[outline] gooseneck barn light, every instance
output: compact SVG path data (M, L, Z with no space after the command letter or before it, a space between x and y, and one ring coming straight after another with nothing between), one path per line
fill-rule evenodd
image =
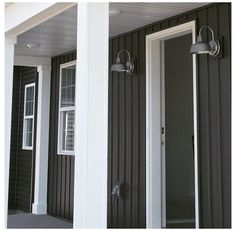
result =
M128 50L123 49L119 51L116 59L116 63L111 66L111 71L121 72L125 72L131 75L133 75L135 72L135 65ZM127 60L126 64L121 63L120 58L120 53L125 51L128 56L128 62Z
M220 45L219 41L215 39L214 33L211 27L205 25L200 28L199 33L197 38L197 42L192 45L190 51L191 54L208 54L214 57L215 57L219 54L220 50ZM210 43L203 41L202 36L202 31L204 28L209 29L211 32L212 37Z

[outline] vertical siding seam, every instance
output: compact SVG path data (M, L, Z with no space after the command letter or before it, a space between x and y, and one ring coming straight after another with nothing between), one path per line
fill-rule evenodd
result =
M54 137L50 137L50 142L49 146L50 146L51 153L49 153L50 159L52 163L52 167L51 165L52 171L52 175L50 181L51 179L51 189L53 192L54 183L55 185L54 178L54 152L53 154L54 146ZM55 67L57 67L57 63L55 58L52 59L54 63L52 66L52 73L51 71L52 80L51 80L53 84L52 83L51 90L51 101L54 97L55 100L55 91L56 87L55 78ZM51 192L51 197L49 199L51 203L51 214L53 214L55 210L54 205L54 201ZM50 106L51 108L50 112L51 114L49 115L53 115L53 113L55 110L55 103ZM52 126L52 132L54 135L55 137L55 127ZM52 120L53 120L53 116L51 116L51 120ZM50 120L50 125L51 123L51 121ZM55 196L56 198L56 195Z
M17 186L18 170L19 154L19 141L20 137L19 139L20 133L19 135L20 131L20 107L21 103L20 105L21 99L21 75L22 75L21 71L22 67L20 67L20 74L19 79L20 77L19 83L20 87L19 85L18 100L18 109L17 114L18 112L17 121L17 142L16 159L16 164L15 181L14 200L15 210L17 207L17 199L16 201L17 195Z
M68 211L68 215L69 219L74 219L70 216L71 214L70 213L71 209L70 206L71 202L70 191L68 193L68 206L67 207ZM71 171L70 171L69 172L69 180L68 184L70 189L71 189ZM69 160L69 171L70 169L71 170L72 166L71 168L71 157Z
M223 178L222 171L222 152L223 154L222 145L222 135L221 133L222 129L221 117L222 119L221 107L222 109L221 100L221 90L220 85L221 87L220 80L220 63L219 59L217 59L218 73L218 87L219 85L218 93L219 99L218 97L219 103L219 139L219 145L220 157L219 155L220 161L220 167L219 172L220 170L220 184L221 196L220 194L221 200L221 224L223 228L224 226L223 206L223 190L222 185L223 187L222 180L222 176ZM217 28L216 34L219 35L219 5L216 5L216 12L217 24L216 28Z
M134 191L133 184L133 155L134 157L133 153L134 149L133 145L134 143L133 128L134 127L133 120L133 114L134 116L133 107L133 103L134 105L133 98L133 93L134 95L133 86L134 86L133 79L131 79L131 169L130 167L131 171L131 185L132 195ZM133 207L132 196L130 202L131 207L130 205L131 211L131 224L133 227L133 221L134 221L133 217L134 213L133 215L132 205ZM134 33L132 33L130 37L131 37L131 52L133 55L133 37Z
M17 187L18 173L18 169L19 153L19 141L20 125L20 114L21 98L21 90L22 86L21 82L22 74L22 67L20 67L19 85L18 100L18 108L17 125L17 142L16 159L16 165L15 180L14 201L15 209L17 209Z
M69 158L71 157L67 156L65 158L65 179L64 186L66 190L67 178L67 162L68 158ZM67 218L68 215L66 215L66 206L67 208L66 203L66 195L67 193L65 189L64 191L64 218L65 216L68 220L68 216Z
M208 109L207 107L208 113L208 136L209 134L208 139L208 168L207 173L208 171L208 176L207 178L209 182L209 191L208 196L209 196L210 212L209 217L210 215L210 222L209 226L211 227L213 223L212 212L212 208L213 210L211 199L212 201L212 181L208 179L212 178L211 177L211 158L211 144L210 135L211 137L210 122L211 114L209 106L210 90L209 85L209 56L206 57L207 61L207 69L206 67L207 75L207 85L208 83L207 90L207 94L208 100L207 98L208 104ZM205 14L206 25L208 25L208 20L207 15L208 17L207 9L209 8L207 8L204 10ZM206 34L207 42L208 40L208 34Z
M56 171L55 166L56 168L54 160L56 158L54 157L55 143L54 145L55 140L56 126L53 126L53 131L54 137L50 138L52 139L52 153L50 153L50 157L52 162L52 179L51 177L52 183L52 193L53 191L56 183L55 179L55 175L54 172ZM56 58L54 58L54 65L52 68L53 86L52 91L53 89L51 97L55 99L55 101L51 109L53 111L50 113L56 112L56 106L55 108L56 100L56 83L57 85L56 78L56 68L58 67ZM56 203L53 202L57 200L57 197L56 192L53 198L53 194L52 194L50 199L52 200L52 214L55 214L56 210ZM53 120L53 117L52 118Z
M139 210L140 204L139 198L140 194L139 191L140 173L140 163L139 165L140 157L140 148L141 144L140 139L140 127L141 123L140 118L140 98L139 83L140 79L139 72L139 67L138 63L139 55L139 32L137 32L137 65L136 69L137 73L137 88L138 100L137 107L138 115L137 113L138 118L137 120L138 124L137 129L138 127L138 145L137 162L138 173L137 188L137 211L138 227L140 226L140 220L139 216L140 214ZM153 26L152 28L152 32L154 30Z
M57 217L57 202L58 198L57 187L57 167L58 169L56 155L57 155L57 151L56 152L55 154L53 151L53 164L54 168L53 177L54 187L52 188L56 191L55 194L55 204L54 213ZM59 61L57 57L56 62L56 66L54 71L55 85L55 95L54 93L55 100L55 104L54 106L55 110L54 110L57 114L57 109L56 105L58 101L57 90L58 86L58 80L57 80L59 64L58 63ZM54 148L52 149L56 150L55 149L57 150L56 143L56 138L55 138L57 135L57 126L55 125L54 129L54 133L55 135L53 144ZM56 113L56 117L58 120L58 116Z
M50 95L50 107L49 124L49 137L48 154L48 174L47 191L47 213L52 214L52 203L53 205L50 193L52 192L50 190L52 186L51 177L52 179L52 174L50 174L50 171L54 172L53 171L53 166L51 166L51 160L52 162L51 155L51 135L53 131L52 131L53 129L51 127L52 115L51 111L53 107L52 103L53 81L53 71L54 61L55 60L51 59L51 63L52 67L51 72L50 78L51 77Z
M110 136L111 141L110 146L111 144L110 162L111 163L110 178L110 190L112 190L113 174L113 170L112 172L113 166L113 157L112 159L113 153L113 134L113 126L111 126L111 137ZM112 89L111 94L111 125L113 124L113 108L114 110L113 104L114 100L113 93L113 72L111 72L111 89ZM113 200L111 196L110 198L110 207L111 215L110 213L111 227L113 224ZM112 45L112 64L113 62L114 46L114 41L113 39L111 43Z
M231 83L232 79L231 74L232 67L231 60L231 46L232 41L231 36L231 30L232 26L231 17L232 14L231 9L231 3L228 3L227 11L228 13L229 31L229 65L230 75L229 73L230 83L230 116L229 114L231 122L232 120L232 115L231 117L232 109L232 88ZM232 203L232 192L231 194L232 188L232 161L231 163L232 155L231 146L230 147L230 154L229 152L230 158L230 178L230 190L231 188L230 195L230 200ZM229 212L231 216L229 220L230 220L230 223L225 226L225 227L229 226L231 229L232 223L232 206L230 206L230 210ZM230 130L229 130L231 141L230 139L230 144L231 144L232 136L231 137L232 132L231 123L230 121ZM226 216L228 215L227 213Z
M126 187L126 182L125 183L126 175L126 146L127 148L126 141L126 128L127 130L126 123L126 77L124 73L124 100L123 104L124 102L124 167L123 165L124 170L124 174L123 178L124 186L125 187ZM125 207L125 202L124 200L123 213L123 218L125 228L126 226L126 221L125 216L126 212ZM124 47L126 50L126 36L124 36ZM126 188L125 189L125 193L126 192Z
M117 169L116 178L117 176L116 181L119 181L120 179L119 173L121 172L119 171L120 165L120 157L119 159L120 149L119 143L120 139L120 123L119 119L120 115L120 98L120 74L121 73L117 72L118 73L117 77L118 81L117 86L118 89L117 90L118 93L117 98L118 103L117 108L117 157L116 155L117 166L116 171ZM117 211L117 224L119 227L119 218L118 220L119 214L119 208L120 202L118 199L116 205L118 206L116 207ZM118 40L118 53L120 49L120 37Z
M62 210L61 212L62 206L62 198L63 200L62 195L63 197L62 192L62 181L63 177L62 173L63 171L62 164L64 156L60 155L61 156L56 156L58 157L57 159L60 163L60 168L58 169L59 173L59 177L60 176L58 180L60 184L59 190L60 194L59 199L59 208L58 212L59 212L58 216L62 217ZM62 56L60 60L60 64L64 63L66 59L66 55L65 57ZM60 94L60 79L59 77L58 93ZM57 103L58 105L58 111L59 109L59 102ZM57 137L59 132L57 129ZM60 76L60 72L59 70L59 74ZM59 127L56 128L59 129Z
M55 211L55 215L58 216L58 203L57 205L58 197L58 188L57 190L58 182L58 166L57 145L57 141L56 137L58 136L58 128L56 124L55 127L55 135L54 139L55 141L54 146L54 150L56 150L56 153L53 153L55 159L54 166L56 163L55 169L56 173L55 180L56 187L55 185L56 191L56 196ZM56 75L55 76L55 83L56 81L55 90L55 109L57 121L58 121L58 110L57 105L59 101L58 100L58 87L59 89L58 78L59 74L58 73L58 69L60 68L59 58L58 57L57 62L56 61L57 65L55 71Z
M57 216L61 217L61 186L62 172L60 168L61 168L61 160L62 156L61 155L59 156L56 152L57 166L57 192L58 196L57 201L58 208L57 212ZM60 89L60 79L59 77L60 73L60 68L58 74L58 76L57 77L59 82L58 87L58 93L57 95L59 95ZM56 104L57 104L57 114L58 116L59 104L59 96L58 96L58 100ZM60 56L59 63L59 69L61 63L64 63L60 60L63 58L63 62L64 61L64 57L61 57ZM58 125L55 126L57 126L57 130L56 137L58 137L58 133L59 133L58 129ZM58 200L59 198L59 202L58 204ZM59 121L59 116L58 119ZM57 141L56 142L57 144Z

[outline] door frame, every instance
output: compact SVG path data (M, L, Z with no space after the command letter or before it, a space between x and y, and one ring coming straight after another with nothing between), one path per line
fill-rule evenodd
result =
M163 170L162 165L165 161L161 144L162 140L161 132L163 113L162 107L163 97L161 89L164 85L161 76L163 76L163 60L161 60L161 42L165 40L187 34L192 34L192 42L195 43L196 33L196 23L195 20L172 27L146 36L146 224L147 228L158 228L165 227L165 187L163 187ZM197 70L196 55L193 55L193 114L194 136L194 144L198 144L198 132L197 109ZM198 145L194 145L194 157L195 201L195 227L199 229L199 199L198 168Z

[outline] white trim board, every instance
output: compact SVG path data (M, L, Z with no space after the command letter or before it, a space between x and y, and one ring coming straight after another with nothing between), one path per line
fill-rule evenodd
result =
M38 72L38 94L37 99L38 97L37 108L37 120L36 137L35 160L35 171L34 194L34 202L32 205L32 213L37 214L47 214L47 198L48 164L48 156L49 134L49 126L50 104L50 96L51 74L51 66L38 66L37 70Z
M165 226L164 217L165 219L165 207L163 203L162 178L162 162L164 161L162 157L161 133L162 117L161 103L163 96L161 96L161 89L163 82L161 79L162 74L161 61L161 41L187 34L192 33L192 41L195 42L196 30L195 21L191 21L183 24L160 31L146 36L146 61L147 65L146 70L146 191L146 218L147 228L160 228ZM196 55L193 55L193 97L194 143L198 145L197 114L197 86L196 63ZM198 146L194 145L194 166L195 188L195 212L196 228L199 228L199 209L198 202L199 204L198 185L198 166L197 162L198 158Z

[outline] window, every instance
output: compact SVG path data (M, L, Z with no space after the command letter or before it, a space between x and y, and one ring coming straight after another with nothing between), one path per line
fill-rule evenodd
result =
M62 64L60 68L60 76L59 99L59 108L58 131L58 154L69 155L74 155L74 135L75 113L75 78L76 64L75 66L76 61L75 61L64 64Z
M33 148L33 144L34 124L34 117L35 97L35 83L33 83L25 85L24 100L24 110L23 129L23 140L22 149L28 150L32 150Z

